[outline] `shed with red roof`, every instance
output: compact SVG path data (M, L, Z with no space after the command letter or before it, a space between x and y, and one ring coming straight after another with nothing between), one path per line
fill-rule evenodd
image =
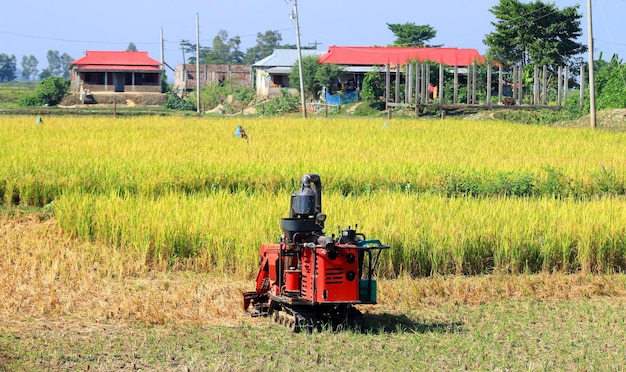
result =
M72 90L77 91L87 90L95 92L101 91L110 92L161 92L162 63L149 57L147 52L133 51L87 51L85 56L71 62L71 84Z

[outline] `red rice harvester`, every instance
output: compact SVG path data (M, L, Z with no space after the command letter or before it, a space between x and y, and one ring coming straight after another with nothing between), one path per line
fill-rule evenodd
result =
M375 239L366 239L365 235L349 227L340 231L339 237L325 235L324 230L325 215L322 211L321 193L322 189L321 180L317 174L307 174L302 177L302 189L291 196L290 217L281 219L282 237L279 243L260 245L260 264L255 291L243 293L244 309L250 312L252 316L268 316L275 322L283 325L294 331L317 329L323 324L355 326L362 323L362 313L353 305L376 304L377 281L372 278L382 250L390 247Z

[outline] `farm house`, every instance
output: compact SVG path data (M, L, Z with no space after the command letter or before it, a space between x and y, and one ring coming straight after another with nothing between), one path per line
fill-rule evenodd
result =
M110 51L87 51L85 56L71 63L71 90L78 93L84 89L93 92L146 92L161 93L161 86L162 64L158 61L150 58L146 52Z
M289 80L289 76L293 66L298 60L298 53L296 49L275 49L271 55L251 65L256 71L256 76L255 81L256 91L258 96L276 96L281 94L281 88L292 88ZM301 52L303 57L312 55L317 56L322 55L321 51L304 49ZM293 89L295 94L296 89Z

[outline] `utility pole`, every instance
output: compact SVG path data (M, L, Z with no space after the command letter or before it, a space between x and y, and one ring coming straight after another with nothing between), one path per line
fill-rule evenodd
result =
M309 43L309 45L312 45L315 50L317 50L317 46L322 44L324 43L320 42L314 41L313 43Z
M200 113L200 74L199 61L200 63L199 56L199 15L197 12L196 17L196 81L197 109L197 113Z
M594 68L594 49L593 36L592 17L592 13L591 0L587 0L588 20L588 47L589 69L589 83L590 105L590 122L591 128L596 128L596 112L595 91Z
M297 4L297 0L294 0L294 11L291 17L295 18L296 32L296 42L298 54L299 75L300 85L301 102L303 118L307 118L306 109L306 104L304 92L303 69L301 48L300 39L299 20Z
M161 26L160 31L160 56L161 60L160 61L162 64L162 69L164 69L164 42L163 33L163 29Z

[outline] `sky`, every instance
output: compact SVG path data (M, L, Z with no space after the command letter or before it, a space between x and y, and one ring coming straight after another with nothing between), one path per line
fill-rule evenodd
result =
M279 31L283 39L281 44L296 44L295 22L289 16L294 7L293 0L237 0L215 1L185 0L172 1L158 0L109 0L101 2L80 2L63 0L47 1L5 1L0 16L0 53L16 56L18 70L23 55L34 55L39 61L38 70L47 68L47 50L57 50L60 54L67 53L74 59L82 58L87 50L126 50L130 42L156 60L161 60L160 34L162 29L164 42L164 61L173 68L183 62L180 40L196 41L196 14L199 19L200 44L210 46L213 39L220 30L226 30L230 37L241 36L241 52L255 45L257 33L269 30ZM456 0L417 1L409 0L368 1L364 0L298 0L301 46L310 46L317 42L317 48L325 52L330 46L384 46L392 44L395 37L385 24L410 22L420 25L431 25L438 33L431 43L448 47L475 48L482 54L487 51L482 39L493 30L494 15L488 10L500 0L479 0L471 2ZM595 60L602 51L605 60L615 53L626 60L626 0L592 0L592 12ZM580 4L581 24L584 34L579 42L587 45L587 2L583 0L558 0L554 2L559 9Z

